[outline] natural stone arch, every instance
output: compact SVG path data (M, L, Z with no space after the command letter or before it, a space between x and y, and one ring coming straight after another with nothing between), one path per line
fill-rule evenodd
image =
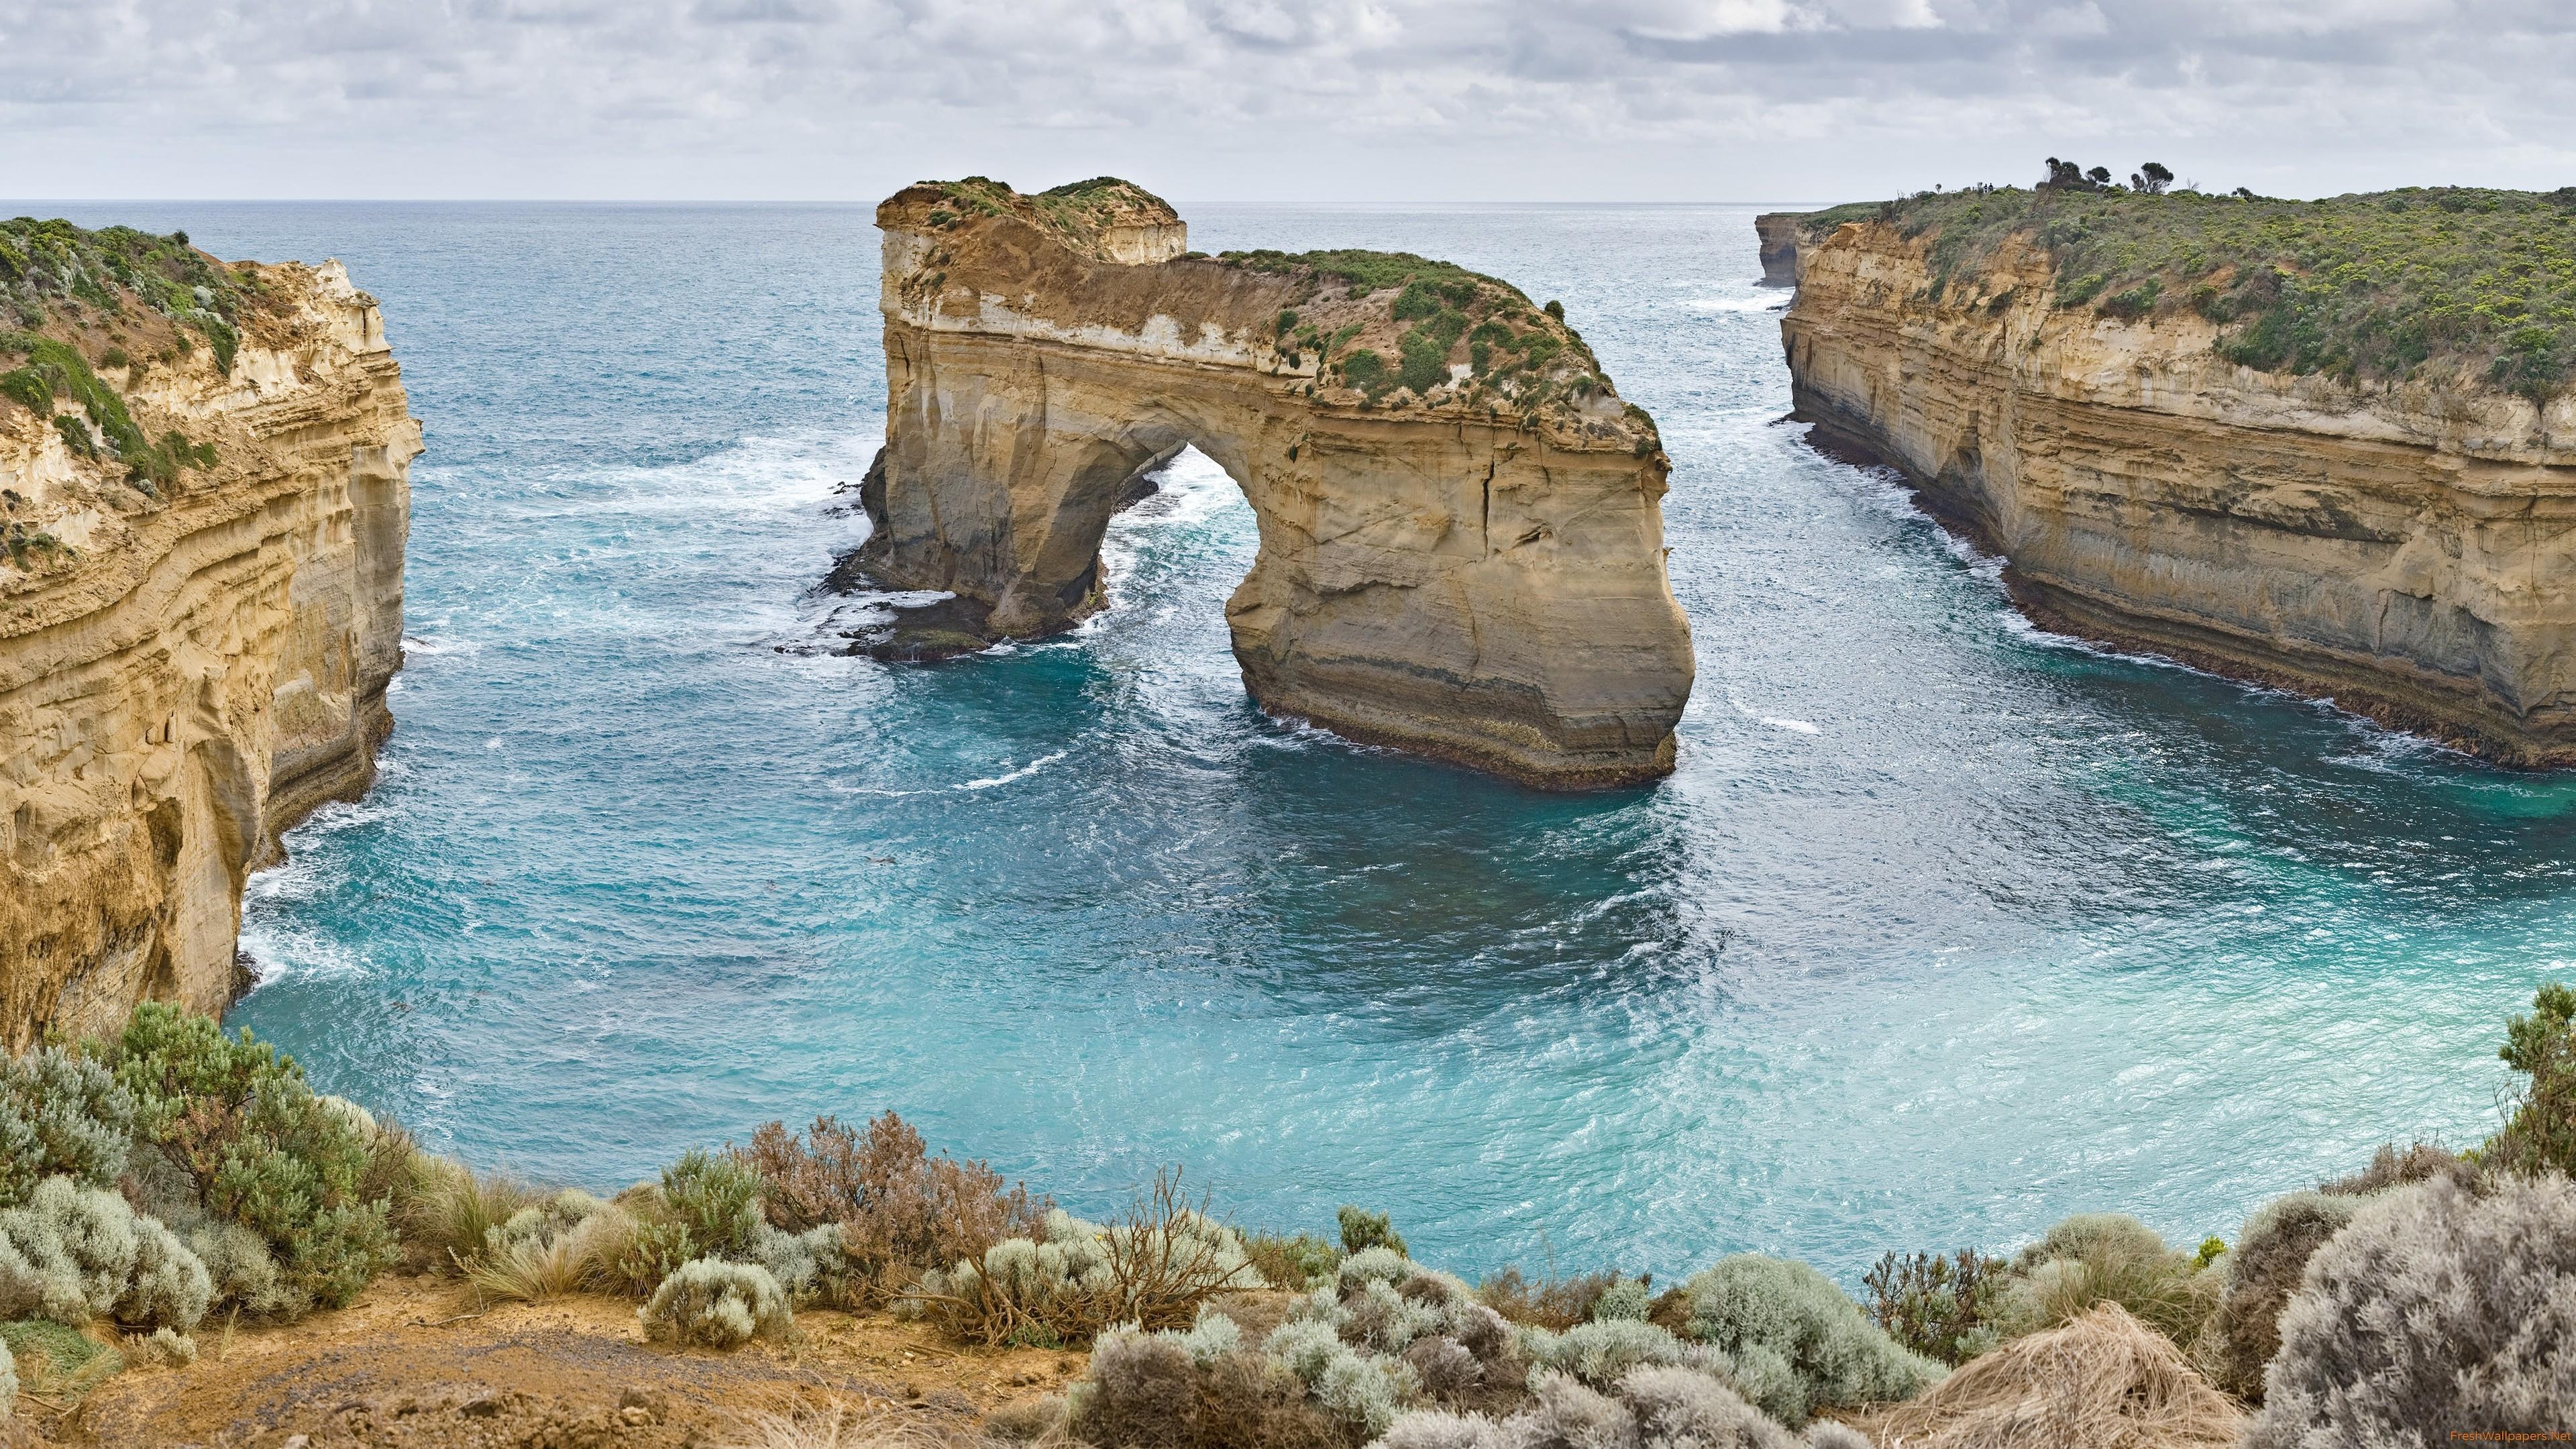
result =
M1167 206L1123 183L1100 182L1032 198L986 183L914 186L882 205L888 441L861 495L876 529L857 562L883 583L957 594L935 619L951 639L1027 638L1065 628L1100 606L1099 545L1111 513L1133 474L1188 444L1208 455L1241 486L1259 522L1260 551L1226 611L1247 688L1260 705L1360 738L1416 749L1556 787L1627 782L1666 773L1693 669L1687 629L1665 574L1659 502L1667 469L1650 417L1620 401L1576 336L1506 285L1413 257L1213 259L1181 255L1186 230ZM1415 387L1368 375L1363 356L1402 357L1411 343ZM1404 286L1373 286L1332 266L1414 278ZM884 652L923 653L898 624Z

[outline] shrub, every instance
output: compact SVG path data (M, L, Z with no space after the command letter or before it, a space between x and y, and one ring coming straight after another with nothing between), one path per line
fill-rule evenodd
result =
M132 1100L103 1066L53 1047L44 1047L20 1057L0 1058L0 1210L24 1204L44 1177L64 1174L89 1187L110 1187L126 1163L134 1115Z
M1611 1320L1578 1325L1560 1334L1541 1329L1524 1330L1519 1341L1535 1369L1567 1374L1595 1389L1608 1389L1634 1369L1645 1366L1682 1367L1730 1378L1736 1373L1733 1361L1724 1352L1704 1344L1686 1343L1664 1329L1640 1321Z
M2160 1237L2135 1218L2124 1214L2078 1214L2063 1220L2015 1258L2002 1316L2007 1333L2020 1334L2065 1324L2102 1301L2117 1302L2141 1320L2188 1349L2216 1307L2226 1281L2223 1270L2203 1267L2194 1255L2168 1251Z
M1588 1316L1593 1322L1614 1321L1630 1321L1643 1322L1648 1319L1654 1300L1649 1279L1619 1278L1601 1293L1590 1307Z
M2378 1146L2369 1165L2358 1172L2319 1184L2319 1192L2358 1196L2420 1181L2439 1174L2459 1171L2465 1166L2461 1156L2437 1144L2417 1141L2401 1152L2392 1142Z
M1996 1321L2003 1307L2006 1261L1963 1248L1950 1257L1917 1252L1905 1257L1886 1252L1863 1280L1872 1297L1871 1312L1879 1327L1905 1348L1954 1366L1992 1346L1999 1336Z
M572 1189L539 1206L524 1207L501 1225L488 1230L483 1252L457 1260L467 1282L488 1298L534 1302L590 1289L616 1291L625 1285L617 1261L631 1242L632 1222L627 1212Z
M2263 1204L2245 1222L2228 1262L2225 1292L2200 1348L2216 1382L2224 1390L2251 1403L2261 1400L2264 1369L2279 1348L2278 1316L2297 1288L2311 1256L2350 1221L2363 1201L2355 1196L2303 1191Z
M1387 370L1383 358L1372 349L1360 348L1351 351L1341 359L1341 368L1344 379L1352 387L1373 395L1386 380Z
M1322 1237L1301 1233L1291 1236L1254 1232L1244 1236L1244 1254L1263 1281L1271 1287L1304 1292L1319 1279L1335 1276L1343 1253Z
M980 1261L991 1247L1009 1237L1034 1235L1051 1204L1006 1181L982 1162L930 1156L920 1135L891 1111L870 1123L856 1163L859 1209L842 1223L846 1292L853 1307L868 1306L883 1297L886 1278L964 1261Z
M733 1348L757 1336L786 1337L794 1328L785 1293L764 1267L701 1257L685 1264L661 1283L639 1314L648 1340Z
M138 1215L134 1220L137 1254L131 1278L109 1313L117 1322L132 1327L153 1327L165 1333L190 1329L203 1319L212 1303L213 1287L209 1270L192 1250L158 1220Z
M1547 1278L1533 1283L1516 1267L1506 1267L1480 1281L1477 1296L1512 1322L1560 1331L1589 1320L1602 1297L1620 1280L1614 1271L1559 1278L1551 1271Z
M2498 1434L2563 1432L2576 1404L2576 1189L2562 1175L2499 1178L2482 1192L2451 1177L2437 1177L2374 1200L2310 1259L2301 1287L2279 1318L2281 1346L2265 1375L2265 1404L2246 1435L2248 1449L2347 1443L2417 1443L2457 1427Z
M1306 1383L1284 1365L1264 1355L1230 1348L1202 1358L1192 1345L1193 1334L1149 1334L1122 1328L1103 1336L1094 1349L1089 1379L1074 1392L1065 1423L1079 1443L1124 1446L1181 1446L1185 1449L1345 1449L1350 1440L1338 1425L1306 1401ZM1201 1330L1231 1319L1203 1319Z
M38 1314L74 1326L102 1316L133 1327L193 1327L207 1310L212 1289L206 1267L162 1222L136 1214L119 1194L82 1185L67 1175L46 1178L24 1204L0 1213L0 1317L17 1318Z
M19 1383L13 1353L4 1341L0 1341L0 1422L13 1417L15 1401L19 1391Z
M794 1302L811 1302L818 1297L847 1302L846 1271L840 1227L827 1223L800 1233L782 1232L764 1225L754 1236L750 1255L768 1270Z
M865 1208L872 1165L857 1130L826 1114L817 1117L805 1134L789 1133L780 1120L756 1128L749 1149L726 1151L760 1178L762 1206L770 1225L790 1233L853 1219Z
M76 1398L125 1367L121 1353L69 1326L46 1319L0 1322L0 1339L14 1359L19 1392L58 1400Z
M748 1168L732 1158L693 1148L661 1173L662 1201L669 1214L687 1229L694 1256L736 1258L747 1256L762 1219L759 1177Z
M265 1236L229 1219L211 1219L186 1231L185 1240L208 1271L213 1295L210 1308L236 1312L254 1321L290 1321L312 1311L313 1295L283 1272Z
M2552 981L2535 993L2533 1014L2510 1019L2505 1043L2497 1054L2526 1079L2515 1095L2508 1123L2477 1152L2479 1162L2510 1172L2576 1174L2576 990Z
M212 1019L160 1003L143 1003L135 1012L111 1055L116 1081L133 1096L136 1134L188 1177L205 1209L248 1226L269 1240L286 1275L299 1290L332 1307L347 1304L395 1255L386 1202L359 1199L358 1187L369 1167L369 1145L356 1126L316 1098L295 1063L244 1033L229 1038Z
M1124 1220L1103 1228L1055 1209L1046 1215L1042 1239L1008 1238L987 1249L980 1263L969 1258L930 1273L895 1298L898 1311L929 1314L961 1340L991 1344L1017 1343L1055 1346L1089 1341L1113 1324L1127 1322L1149 1330L1192 1324L1203 1306L1216 1295L1260 1286L1234 1230L1185 1205L1177 1174L1159 1174L1152 1196L1138 1201Z
M1799 1442L1717 1379L1687 1368L1638 1368L1605 1394L1561 1374L1542 1372L1535 1378L1536 1405L1499 1422L1487 1416L1422 1410L1402 1416L1387 1431L1380 1449L1792 1449Z
M1725 1258L1689 1280L1692 1336L1723 1351L1736 1364L1739 1383L1747 1397L1783 1423L1802 1425L1817 1407L1906 1399L1943 1375L1941 1365L1899 1346L1822 1274L1803 1264L1750 1253Z

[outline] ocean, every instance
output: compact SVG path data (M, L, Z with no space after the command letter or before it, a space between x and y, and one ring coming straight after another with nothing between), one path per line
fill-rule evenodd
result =
M865 532L852 492L883 431L875 236L868 207L86 203L43 210L190 234L217 255L340 260L378 298L430 449L415 467L404 671L378 788L293 832L290 861L252 881L244 938L265 979L228 1017L294 1053L318 1085L399 1117L431 1146L533 1178L611 1189L768 1120L899 1111L931 1139L1098 1214L1173 1165L1245 1225L1323 1230L1344 1201L1390 1212L1418 1255L1460 1269L1686 1271L1731 1250L1802 1256L1851 1284L1884 1249L2008 1248L2074 1210L2130 1210L2180 1245L2234 1232L2257 1201L2357 1166L2385 1138L2474 1143L2495 1123L2502 1021L2576 953L2576 777L2500 772L2301 699L2050 637L2016 615L1993 561L1945 535L1891 478L1815 455L1788 411L1774 292L1758 289L1751 205L1191 213L1198 248L1369 246L1447 257L1561 300L1626 397L1655 413L1675 464L1665 525L1699 660L1675 775L1647 789L1555 796L1264 717L1241 690L1220 607L1253 556L1253 516L1226 476L1192 453L1111 530L1110 608L1070 635L933 666L888 666L834 652L868 601L818 597L816 582Z

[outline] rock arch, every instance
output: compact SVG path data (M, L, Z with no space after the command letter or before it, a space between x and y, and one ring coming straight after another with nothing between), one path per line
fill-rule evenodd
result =
M1099 546L1113 508L1137 471L1191 444L1235 478L1260 521L1259 555L1226 609L1246 688L1261 705L1358 738L1423 751L1552 787L1627 783L1666 773L1693 672L1689 635L1665 573L1660 507L1668 466L1649 416L1621 402L1577 336L1508 285L1424 259L1368 253L1185 255L1185 227L1167 205L1122 182L1096 181L1032 197L972 180L910 187L879 207L889 407L886 444L861 491L875 530L855 563L881 583L956 594L923 632L963 643L1060 631L1100 607ZM949 653L898 625L881 645L888 653Z

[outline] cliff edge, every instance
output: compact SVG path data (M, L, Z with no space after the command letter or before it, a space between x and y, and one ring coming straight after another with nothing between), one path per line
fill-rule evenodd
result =
M1899 467L1935 510L2008 559L2007 579L2025 609L2050 626L2314 694L2516 766L2576 765L2576 398L2565 389L2576 347L2576 193L2410 191L2319 202L2039 189L1929 195L1802 218L1799 295L1782 322L1797 411L1819 439Z
M358 795L373 779L373 748L392 728L384 691L400 665L403 550L408 524L407 465L422 448L375 305L337 266L221 264L172 237L24 219L0 224L0 770L0 1040L19 1048L48 1031L111 1032L138 1000L159 999L217 1012L237 993L236 941L246 874L278 856L278 835L325 800Z
M1686 626L1665 572L1660 503L1669 466L1651 417L1623 401L1553 302L1543 309L1511 285L1422 257L1366 252L1192 254L1173 209L1132 184L1104 178L1032 196L980 179L910 186L879 207L889 405L886 446L861 493L875 531L854 562L882 584L953 593L924 652L1064 629L1103 604L1098 548L1113 508L1137 471L1194 444L1239 482L1259 519L1260 553L1226 609L1247 690L1263 707L1359 738L1442 756L1546 786L1616 785L1666 773L1694 665Z

